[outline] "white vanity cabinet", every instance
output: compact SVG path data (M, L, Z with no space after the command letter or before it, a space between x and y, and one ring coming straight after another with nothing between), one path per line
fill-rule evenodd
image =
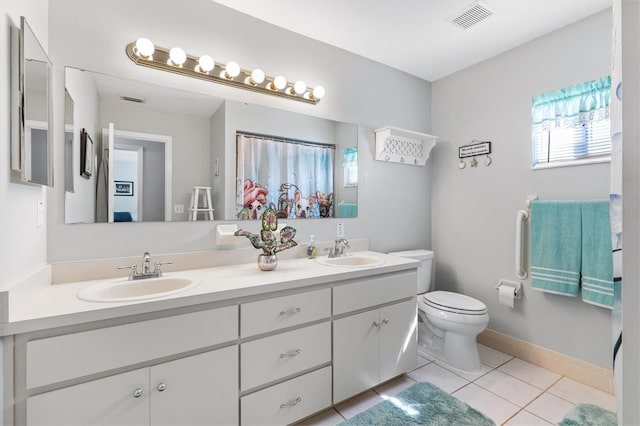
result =
M375 386L382 382L415 368L417 361L416 271L375 276L369 279L333 288L334 319L333 328L333 400L334 404Z
M18 336L16 347L17 370L26 372L17 376L16 391L18 395L25 395L23 403L18 397L16 415L16 424L39 425L176 425L239 424L238 396L238 306L225 307L45 337L35 336Z
M26 425L188 425L238 424L237 395L237 345L179 359L174 361L115 375L44 393L28 398L26 408Z
M240 358L241 420L242 425L278 425L292 423L330 406L331 400L331 288L317 290L241 304L241 354Z

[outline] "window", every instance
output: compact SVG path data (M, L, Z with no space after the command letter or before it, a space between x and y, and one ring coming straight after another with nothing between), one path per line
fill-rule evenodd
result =
M532 145L533 151L532 164L533 168L544 168L609 161L611 149L609 110L610 92L610 76L559 90L542 94L532 99Z
M343 154L344 180L344 187L354 187L358 186L358 172L357 151L357 147L349 147L344 149Z

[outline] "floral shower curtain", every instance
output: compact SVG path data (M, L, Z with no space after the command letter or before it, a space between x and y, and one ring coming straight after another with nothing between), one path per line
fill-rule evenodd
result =
M622 5L621 0L613 0L613 23L612 46L611 95L610 114L612 147L611 164L611 183L610 206L611 227L614 268L614 301L612 313L612 322L614 383L617 406L618 420L620 425L622 418L622 94L621 43L621 11Z
M332 202L333 198L335 145L320 144L256 135L237 133L237 167L236 216L241 219L259 219L264 208L271 207L275 209L279 217L290 218L316 218L333 216Z

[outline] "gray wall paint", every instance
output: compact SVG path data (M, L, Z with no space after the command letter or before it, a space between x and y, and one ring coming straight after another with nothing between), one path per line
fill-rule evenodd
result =
M27 185L12 182L9 164L11 135L10 130L11 117L10 66L11 62L10 41L11 27L20 28L20 16L26 17L36 36L47 51L48 49L48 4L46 0L9 0L0 2L0 85L0 159L0 233L0 288L5 289L10 287L18 281L27 277L46 264L47 225L37 229L36 222L37 202L40 200L47 201L45 189L39 186Z
M500 278L516 279L514 270L515 220L517 211L524 208L527 195L536 194L542 199L609 199L609 163L531 171L531 98L538 94L610 74L611 15L610 9L434 83L433 88L433 132L442 138L433 152L433 245L436 255L436 284L438 288L460 291L483 301L488 305L491 319L489 328L607 368L611 368L610 311L586 304L577 299L545 294L530 289L530 280L525 280L525 295L513 310L498 303L498 295L494 287ZM486 168L481 158L477 168L458 169L457 148L474 140L492 140L492 165Z
M51 0L49 10L50 57L53 63L54 121L63 123L64 81L61 70L65 65L194 91L243 102L247 102L360 125L359 159L362 173L358 190L359 218L344 220L346 238L369 238L373 249L383 251L430 246L430 168L377 162L373 158L375 146L373 129L389 125L430 133L431 84L402 72L243 15L208 0L184 0L177 9L174 1L162 0L91 2L80 0ZM49 211L48 256L49 262L142 254L146 250L156 254L215 248L215 223L199 222L149 223L135 224L135 237L125 224L91 224L63 225L63 186L56 186L51 192L51 207ZM327 96L315 106L186 78L134 65L124 54L125 45L144 35L162 46L180 45L189 53L197 54L207 52L221 61L236 60L245 68L260 67L271 75L282 73L292 80L305 79L311 87L320 84L326 88ZM337 218L320 221L299 221L288 223L298 229L297 240L304 243L312 233L319 240L335 239ZM63 177L63 133L55 132L56 182ZM152 9L154 19L140 20L139 16L147 16ZM113 22L118 22L118 31L113 31ZM251 224L250 230L256 231L258 224ZM237 246L249 246L248 240ZM86 241L97 242L87 246Z
M640 96L640 20L640 3L635 0L623 0L621 9L622 29L622 42L623 120L623 253L623 370L616 370L618 377L624 377L622 393L624 398L622 424L627 425L640 425L640 405L638 401L640 397L640 343L638 328L640 321L640 265L640 198L640 169L638 165L640 161Z

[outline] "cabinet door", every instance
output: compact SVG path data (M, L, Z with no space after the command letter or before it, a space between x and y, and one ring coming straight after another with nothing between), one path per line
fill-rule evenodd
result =
M149 377L147 368L136 370L72 386L30 397L27 400L27 425L141 425L149 424L149 396L148 387Z
M334 404L374 386L379 383L379 365L378 354L379 328L374 324L378 324L379 318L378 309L339 319L334 321L334 354L333 358L334 374Z
M415 298L409 301L388 306L380 309L380 379L380 383L415 368L417 364L417 314Z
M231 425L238 424L239 405L238 400L238 346L229 347L184 358L151 367L150 372L151 400L151 425L209 425L218 424Z

